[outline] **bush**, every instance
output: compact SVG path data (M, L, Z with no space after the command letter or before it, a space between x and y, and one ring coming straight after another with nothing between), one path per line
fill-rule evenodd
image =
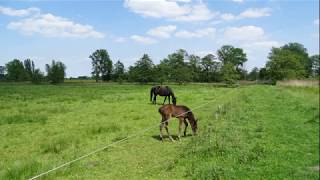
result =
M33 72L32 76L32 80L31 78L32 83L36 84L40 84L44 79L44 74L38 69L37 69Z
M53 60L51 64L51 65L46 64L47 77L50 83L55 84L56 84L60 83L64 81L64 78L66 74L65 72L66 66L61 62L57 61L57 62Z

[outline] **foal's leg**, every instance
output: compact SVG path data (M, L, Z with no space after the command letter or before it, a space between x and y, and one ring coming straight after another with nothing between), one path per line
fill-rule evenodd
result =
M173 140L174 142L174 140L170 134L167 126L168 126L168 122L165 122L165 128L167 132L168 136L172 142Z
M160 125L160 138L163 142L163 134L162 130L164 126L164 122L162 118L162 121Z
M184 136L186 136L186 132L188 125L188 123L185 118L184 120L185 127L184 132Z
M179 120L179 131L178 138L180 141L181 134L182 124L184 120L184 119L180 117Z

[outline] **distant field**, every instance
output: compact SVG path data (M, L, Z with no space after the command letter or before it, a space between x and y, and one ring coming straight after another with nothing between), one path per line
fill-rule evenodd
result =
M199 135L195 137L189 136L182 138L182 142L170 142L167 138L164 142L158 141L160 116L158 112L159 105L152 105L149 101L149 93L150 85L77 83L60 85L0 84L0 179L26 179L101 147L136 133L143 129L154 125L155 127L142 135L124 142L66 167L50 173L44 179L161 179L167 178L174 179L288 179L319 179L319 110L319 91L318 87L310 88L299 88L255 85L232 88L218 88L209 84L177 85L171 85L178 98L178 104L183 104L193 108L211 101L211 103L193 111L199 120ZM170 134L176 135L178 131L178 124L176 120L172 120L169 125ZM158 103L162 102L164 98L158 98ZM192 130L188 129L188 135Z

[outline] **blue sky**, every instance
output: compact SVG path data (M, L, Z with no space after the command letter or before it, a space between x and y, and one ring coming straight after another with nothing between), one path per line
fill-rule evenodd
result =
M253 0L221 0L215 1L201 0L164 0L88 1L73 0L65 1L45 1L30 0L26 1L0 1L0 66L15 58L23 60L27 58L33 59L38 67L44 70L44 65L53 59L63 61L67 66L67 76L90 75L91 67L89 55L97 49L107 49L113 61L120 60L128 67L141 57L143 53L148 53L156 64L175 50L182 48L191 53L203 56L209 53L215 53L222 45L227 44L243 48L247 54L248 60L245 65L247 69L264 66L271 47L278 47L289 42L300 42L307 48L310 55L319 53L319 1L311 0L292 1L270 0L263 1Z

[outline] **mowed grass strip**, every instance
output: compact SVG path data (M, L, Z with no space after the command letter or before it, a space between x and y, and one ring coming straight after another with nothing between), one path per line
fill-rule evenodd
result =
M149 92L150 86L106 84L75 84L58 86L44 85L39 86L27 85L12 85L0 84L1 118L0 127L0 179L25 179L50 169L55 166L76 158L82 155L138 132L143 129L154 125L156 127L142 135L127 141L45 176L46 180L58 178L65 179L134 179L149 178L153 179L166 178L222 179L239 178L270 178L275 179L293 177L299 179L312 178L318 178L317 172L312 168L319 165L319 124L318 89L302 88L282 88L270 86L255 86L235 88L218 88L208 85L192 85L172 86L178 98L178 104L183 104L192 108L210 101L213 102L193 111L199 119L199 136L195 137L187 136L180 142L173 143L167 140L163 143L158 140L160 116L158 112L159 105L150 105L149 100ZM171 134L176 135L178 131L178 124L176 120L171 121L169 127ZM16 119L9 124L8 118ZM162 104L162 96L157 102Z

